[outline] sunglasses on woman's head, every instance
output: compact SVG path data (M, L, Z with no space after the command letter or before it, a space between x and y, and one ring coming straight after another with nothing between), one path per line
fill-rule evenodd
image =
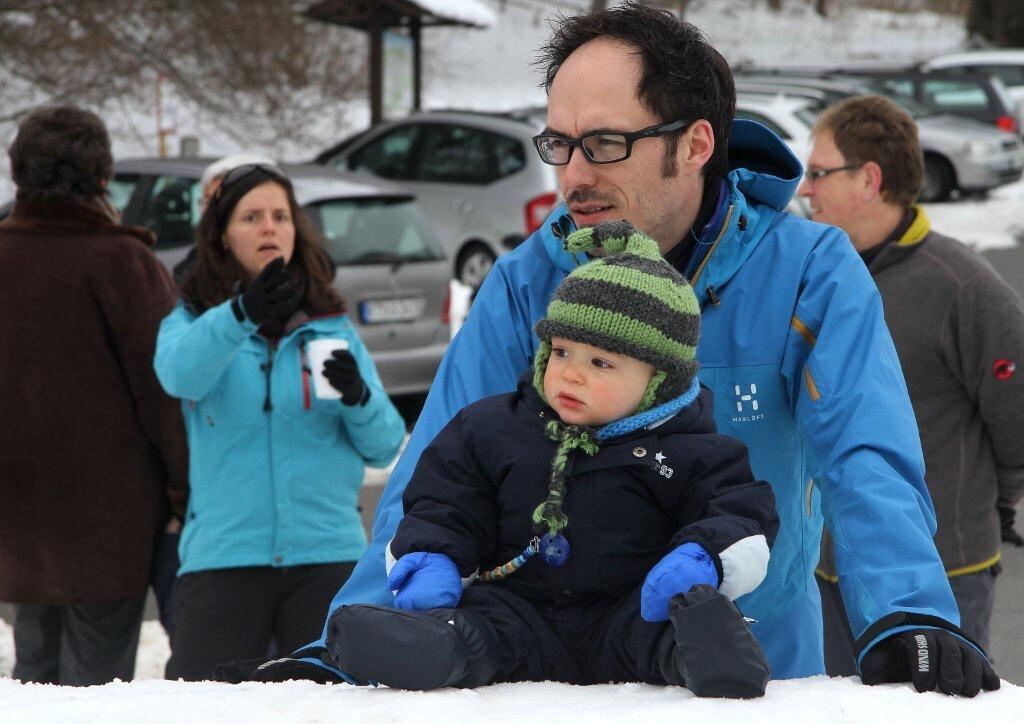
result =
M287 175L279 168L269 164L255 163L253 164L244 164L236 167L223 176L220 185L213 197L216 198L226 189L251 175L256 172L260 171L273 178L284 181L288 181Z

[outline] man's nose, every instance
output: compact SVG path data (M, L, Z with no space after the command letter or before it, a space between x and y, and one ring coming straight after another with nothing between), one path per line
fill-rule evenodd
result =
M812 191L812 186L809 180L806 177L801 179L796 192L800 196L807 196L811 195Z

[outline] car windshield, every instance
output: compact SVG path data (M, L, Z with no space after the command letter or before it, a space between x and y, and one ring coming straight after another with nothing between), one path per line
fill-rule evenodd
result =
M328 200L308 205L306 209L323 234L329 254L336 263L346 265L419 262L441 260L443 255L433 233L422 219L413 200L406 197L373 197L365 198Z

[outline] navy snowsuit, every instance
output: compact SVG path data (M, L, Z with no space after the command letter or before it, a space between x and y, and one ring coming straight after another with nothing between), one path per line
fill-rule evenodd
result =
M640 588L648 571L670 550L686 542L697 542L714 557L724 594L732 581L755 581L747 589L732 587L730 599L747 592L763 578L765 561L743 554L752 540L771 545L779 525L769 484L754 480L742 441L715 433L711 393L703 388L697 400L664 423L603 441L596 456L573 452L565 468L570 557L563 567L548 567L539 556L502 581L469 585L458 607L472 609L492 623L502 647L502 659L495 681L554 680L582 684L622 681L666 682L656 665L657 649L672 634L670 624L645 622L640 616ZM486 398L461 410L425 451L404 494L405 515L389 548L389 564L408 553L423 551L447 554L465 580L517 557L534 535L531 518L534 508L546 498L555 443L545 435L545 424L557 418L532 387L532 370L521 378L517 392Z

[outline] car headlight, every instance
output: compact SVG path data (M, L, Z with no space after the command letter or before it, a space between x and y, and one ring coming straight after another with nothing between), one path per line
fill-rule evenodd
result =
M965 152L969 157L976 158L980 158L998 155L1001 150L1000 145L995 142L980 140L972 140L965 143Z

